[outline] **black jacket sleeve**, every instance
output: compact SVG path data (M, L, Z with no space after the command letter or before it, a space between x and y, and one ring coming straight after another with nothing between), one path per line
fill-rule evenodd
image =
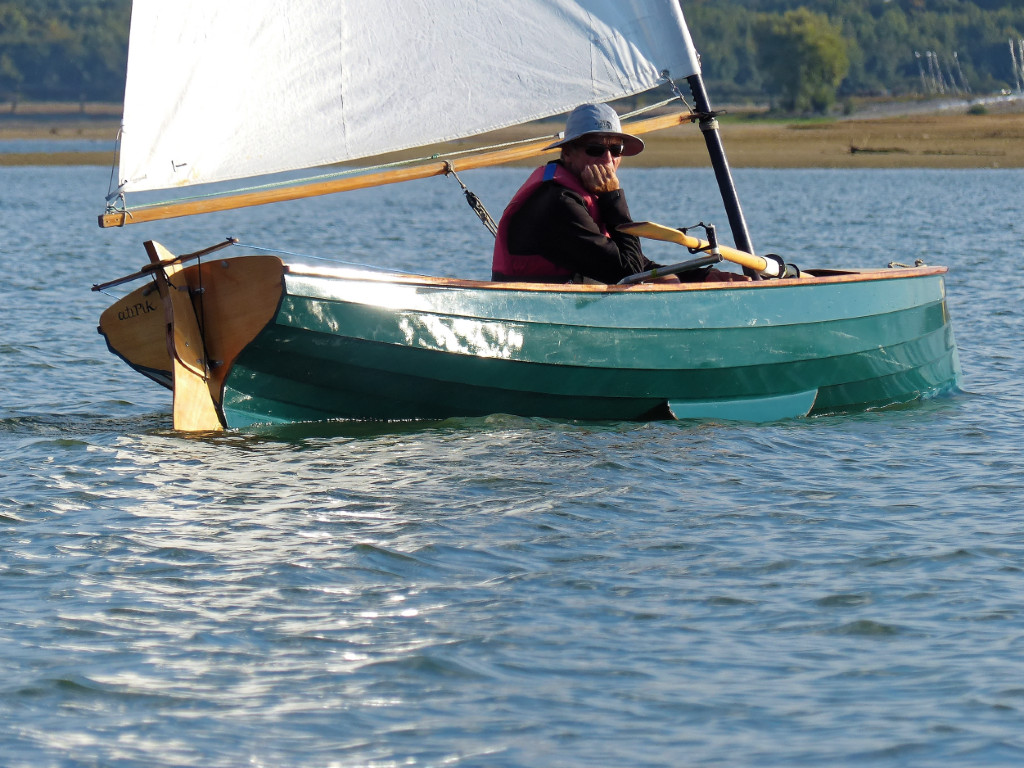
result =
M515 254L535 253L568 270L604 283L615 283L628 275L658 266L643 255L639 241L636 237L616 232L617 225L631 221L624 191L618 190L597 195L597 204L602 219L610 234L610 238L603 235L579 195L554 182L543 183L515 214L509 230L509 250Z

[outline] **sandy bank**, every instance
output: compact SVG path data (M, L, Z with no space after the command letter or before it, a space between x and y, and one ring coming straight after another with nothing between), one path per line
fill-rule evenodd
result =
M939 168L1024 167L1024 112L998 112L976 115L960 111L896 117L805 122L775 122L755 119L723 118L721 126L722 139L733 167L798 168L802 167L864 168L933 167ZM112 149L119 121L114 110L75 114L30 113L13 115L0 113L0 140L23 139L107 139ZM627 160L633 167L707 167L709 163L701 134L694 126L685 126L646 136L647 148L643 155ZM15 154L0 154L0 165L67 165L71 164L110 165L112 151ZM502 131L488 137L496 141L522 137L522 131ZM520 165L535 165L532 159Z
M939 168L1024 167L1024 113L978 115L964 114L923 115L880 119L798 123L723 122L720 129L730 163L735 167L796 168L803 167L862 168L934 167ZM635 165L654 167L672 165L688 167L708 165L706 149L698 131L673 129L649 137L647 150L636 158Z

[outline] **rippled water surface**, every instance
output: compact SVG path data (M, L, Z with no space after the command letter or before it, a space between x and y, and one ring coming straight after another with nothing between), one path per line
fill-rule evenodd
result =
M502 416L398 426L300 426L198 439L170 430L170 396L110 356L94 327L108 300L88 287L143 266L145 238L186 253L232 235L251 243L436 274L487 277L491 236L473 218L455 181L442 179L268 208L104 231L95 227L108 172L98 168L0 168L0 250L6 306L0 316L0 760L3 766L1017 766L1024 760L1024 459L1020 456L1023 212L1021 171L736 171L737 183L758 249L786 254L801 266L876 266L919 259L951 266L947 284L967 391L901 409L756 426L724 423L565 423ZM677 226L712 220L730 240L709 170L624 172L634 215ZM526 172L502 168L462 176L497 215Z
M0 153L18 154L23 153L89 152L107 152L111 150L111 143L105 140L89 139L0 139Z

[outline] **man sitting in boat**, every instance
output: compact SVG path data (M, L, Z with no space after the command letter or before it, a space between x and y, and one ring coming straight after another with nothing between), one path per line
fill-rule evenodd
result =
M620 187L616 172L623 156L635 156L645 148L642 139L622 132L618 114L606 104L584 104L570 112L563 138L546 148L561 147L561 158L535 170L506 207L498 227L492 265L492 279L498 281L562 283L585 280L614 284L626 276L661 266L644 257L637 237L618 232L616 226L631 221L624 190ZM750 279L742 275L710 269L683 273L678 279L685 281ZM675 276L661 279L675 281Z

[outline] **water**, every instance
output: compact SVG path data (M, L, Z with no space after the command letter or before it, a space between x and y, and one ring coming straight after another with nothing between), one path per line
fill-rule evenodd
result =
M7 139L0 141L0 154L46 153L63 152L105 152L110 151L113 157L111 140L85 139Z
M902 409L759 426L713 423L569 423L502 416L393 427L318 425L197 439L171 431L169 395L109 355L94 326L108 300L88 288L145 264L141 240L154 238L183 253L232 235L257 244L439 274L487 277L490 235L475 221L454 181L442 179L293 204L101 232L94 224L108 177L98 168L0 168L0 245L5 303L0 322L0 764L13 768L49 766L1016 766L1024 759L1024 458L1021 454L1022 171L736 171L737 182L758 249L783 253L802 266L881 266L891 260L950 264L948 287L967 391ZM624 172L634 215L676 225L725 221L707 170ZM496 215L526 173L502 168L463 175Z

